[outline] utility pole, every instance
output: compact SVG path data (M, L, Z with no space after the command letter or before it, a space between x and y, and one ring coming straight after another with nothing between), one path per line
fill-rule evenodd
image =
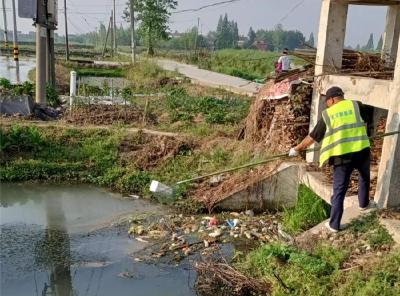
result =
M46 8L43 0L39 0L38 3L36 23L36 88L35 97L36 103L42 106L46 106L46 46L47 28L46 30L47 17Z
M57 26L57 0L45 0L46 9L46 13L47 43L47 60L46 58L47 66L47 82L53 87L55 87L55 65L54 42L54 32Z
M54 29L52 28L47 28L47 61L46 59L47 65L47 81L51 86L55 87L55 64L54 43Z
M116 37L117 33L116 35L117 30L116 23L116 4L115 0L113 0L113 23L114 31L113 40L113 44L114 50L116 55L117 53L117 44Z
M65 41L66 57L66 61L69 61L69 48L68 31L67 13L67 9L66 0L64 0L64 9L65 27Z
M7 24L7 20L6 16L7 17L6 13L5 0L2 0L3 11L4 27L4 38L6 51L8 54L8 35Z
M114 40L115 34L114 19L113 10L111 10L111 55L113 58L114 54Z
M112 16L111 14L110 18L107 31L106 34L106 38L104 44L102 55L103 58L105 55L107 44L109 34L111 30L112 22Z
M36 103L45 107L46 103L46 34L47 36L46 28L42 24L36 23Z
M198 59L198 45L199 31L200 23L200 19L198 16L197 29L196 33L195 46L195 57L196 55Z
M13 20L13 53L14 59L16 66L16 82L19 83L20 83L19 60L19 56L18 39L17 35L18 33L17 28L16 17L15 0L12 0Z
M134 10L134 0L130 0L130 13L131 31L131 43L132 59L132 63L135 64L136 60L136 50L135 33L135 29Z

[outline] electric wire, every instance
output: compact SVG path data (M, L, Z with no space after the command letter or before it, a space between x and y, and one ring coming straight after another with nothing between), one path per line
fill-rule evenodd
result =
M288 18L292 12L293 12L301 5L306 1L304 0L302 0L293 7L280 19L279 19L277 23L279 24L280 23Z
M241 1L242 0L226 0L228 1L223 1L210 4L199 7L198 8L186 9L172 12L171 14L177 14L189 12L195 12L211 7L227 4L230 4Z

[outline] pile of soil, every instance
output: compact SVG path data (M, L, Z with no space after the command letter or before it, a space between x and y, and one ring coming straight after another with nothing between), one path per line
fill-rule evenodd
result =
M170 87L179 85L186 80L182 79L179 79L179 77L175 78L169 77L163 77L156 81L155 84L158 87L163 87L170 86Z
M137 133L139 134L129 136L123 140L119 147L119 157L124 164L128 166L132 165L141 170L148 170L157 167L166 161L180 154L185 154L192 150L195 146L194 143L181 138L165 136L160 136L150 135L142 133Z
M250 141L260 149L266 150L272 153L282 153L287 151L292 147L298 144L308 133L312 95L313 90L312 85L304 84L292 84L290 97L272 100L266 99L274 83L271 79L263 88L260 92L256 100L252 105L248 116L245 123L243 138Z
M156 123L156 119L154 115L148 113L144 118L144 110L138 106L126 105L128 106L110 105L87 105L85 106L80 106L74 107L71 111L67 110L63 117L66 122L78 125L85 125L89 124L98 125L111 125L117 123L121 123L125 124L136 123L140 122L143 123L143 119L145 119L145 123L149 123L151 124Z

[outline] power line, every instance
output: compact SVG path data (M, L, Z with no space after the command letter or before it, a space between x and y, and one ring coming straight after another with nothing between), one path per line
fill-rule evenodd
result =
M306 1L304 0L302 0L294 6L288 13L279 20L278 21L277 23L281 23L283 21L293 12L301 5Z
M82 30L76 26L71 20L68 16L67 18L69 22L71 26L72 24L72 28L73 26L76 31L77 29L77 32L80 32Z
M210 4L202 6L198 8L188 9L172 12L172 14L176 14L188 12L196 12L207 8L221 5L226 4L234 3L242 0L226 0L228 1L223 1Z

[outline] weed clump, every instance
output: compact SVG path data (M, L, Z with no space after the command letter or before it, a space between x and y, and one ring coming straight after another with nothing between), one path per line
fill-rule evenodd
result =
M225 99L220 99L213 97L190 97L183 88L177 88L169 93L166 99L166 108L172 122L183 121L191 121L203 117L205 122L212 124L237 124L246 116L249 106L249 102L245 100L233 98Z
M359 219L352 222L350 226L350 231L355 234L359 233L363 233L366 237L369 244L375 250L380 248L381 246L390 244L394 241L387 231L379 222L378 217L376 213L372 213Z
M199 60L199 67L226 74L249 80L263 79L269 74L274 72L274 64L278 59L279 53L267 51L266 52L248 49L246 50L225 49L214 52L209 56ZM297 65L301 65L306 63L300 59L293 58L294 63Z
M164 70L154 62L150 60L141 60L133 66L127 70L126 78L132 83L133 87L136 91L147 92L153 89L158 87L163 84L165 80L173 76L173 73Z
M265 279L273 283L272 296L283 295L343 295L347 296L354 295L400 295L400 275L399 271L400 261L400 252L396 251L378 260L371 260L360 269L341 269L341 265L348 257L347 251L335 249L331 246L324 244L319 245L314 253L308 253L291 246L277 243L277 244L264 245L249 253L242 262L236 264L237 268L249 275Z
M284 213L284 217L283 224L286 230L292 234L295 234L308 229L313 226L321 222L329 217L330 206L326 203L318 196L307 187L303 185L300 185L298 195L298 200L296 206L292 208L285 209Z
M10 128L11 129L7 132L1 128L0 133L0 151L3 153L8 153L28 151L37 151L43 148L44 141L39 131L36 127L15 125Z

